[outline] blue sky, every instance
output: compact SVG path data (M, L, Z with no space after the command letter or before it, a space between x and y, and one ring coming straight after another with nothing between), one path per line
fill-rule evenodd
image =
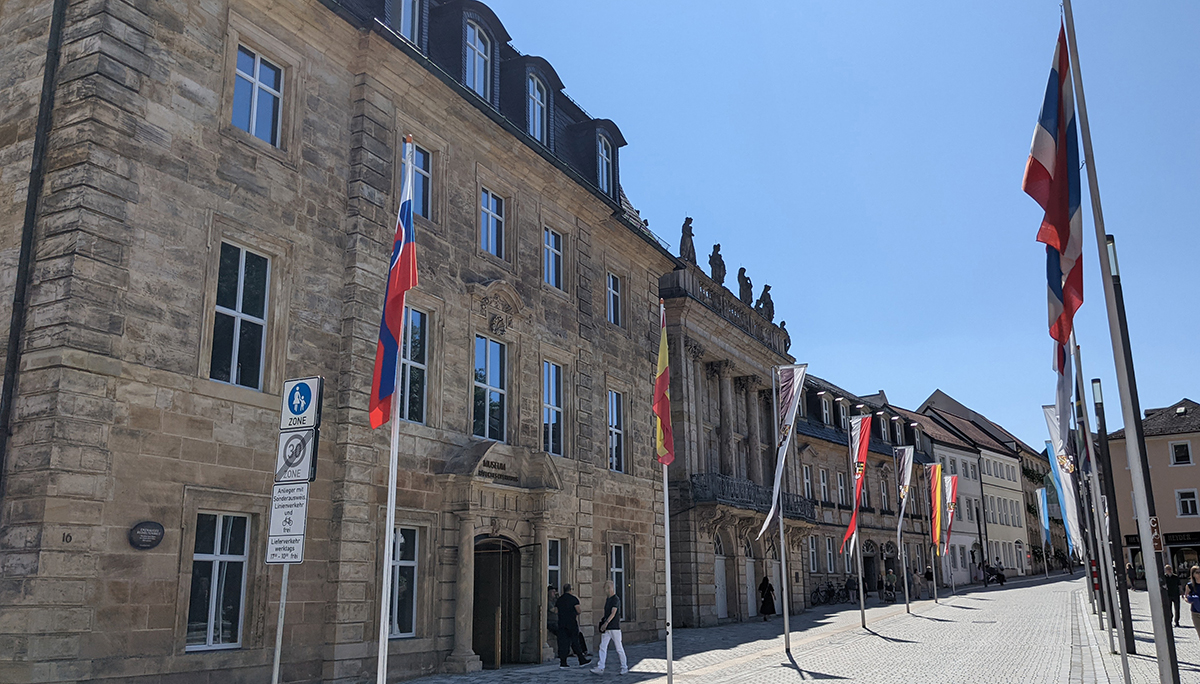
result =
M676 247L682 219L693 216L700 262L719 241L731 276L744 265L757 288L771 283L778 319L788 320L793 354L816 374L861 395L884 389L893 403L914 408L937 387L1001 423L1035 447L1047 434L1040 406L1054 401L1042 246L1034 241L1042 210L1019 188L1060 22L1058 2L950 3L635 1L488 0L523 53L543 56L554 65L569 94L594 116L614 119L629 142L622 153L622 184L653 230ZM1194 221L1200 177L1196 82L1200 67L1200 5L1180 3L1079 2L1074 7L1107 231L1116 235L1142 406L1166 406L1185 396L1200 400L1199 234ZM1109 426L1122 424L1085 180L1085 303L1075 319L1087 377L1104 381Z

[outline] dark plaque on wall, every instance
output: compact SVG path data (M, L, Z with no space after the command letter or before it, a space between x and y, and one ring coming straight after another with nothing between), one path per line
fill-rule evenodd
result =
M135 549L144 550L154 549L162 540L164 536L164 527L159 523L151 521L142 521L131 527L128 533L129 542Z

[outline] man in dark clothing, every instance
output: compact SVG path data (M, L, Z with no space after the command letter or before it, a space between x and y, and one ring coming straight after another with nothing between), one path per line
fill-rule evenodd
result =
M602 674L605 668L608 646L610 642L615 645L620 661L620 674L625 675L628 671L628 666L626 654L623 648L620 626L620 611L621 601L615 590L615 583L611 579L604 584L607 597L604 609L604 617L601 621L599 627L602 635L598 650L599 661L597 666L590 671L594 674Z
M567 659L573 650L581 666L590 662L579 647L578 640L579 631L578 617L581 612L579 600L571 592L571 584L564 584L562 588L562 595L558 598L556 605L558 612L558 647L560 662L560 669L568 669Z
M1174 626L1179 627L1180 610L1181 580L1180 575L1174 573L1172 566L1168 564L1164 568L1164 574L1160 582L1162 587L1166 589L1167 594L1169 601L1169 606L1173 604L1174 614Z
M547 638L548 642L555 645L555 650L557 650L558 615L557 602L559 595L558 589L551 585L548 589L547 620Z

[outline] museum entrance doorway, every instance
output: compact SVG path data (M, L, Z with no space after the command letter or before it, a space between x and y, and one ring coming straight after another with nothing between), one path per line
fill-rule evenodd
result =
M498 669L501 665L520 662L520 550L509 540L497 537L486 537L475 541L475 574L473 624L473 649L487 669Z

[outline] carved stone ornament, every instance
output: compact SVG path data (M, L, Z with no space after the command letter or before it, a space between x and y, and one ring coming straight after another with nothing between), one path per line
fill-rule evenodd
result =
M744 392L751 391L760 386L762 379L756 375L748 375L735 378L735 387L740 392Z
M492 314L489 319L489 329L492 334L499 336L504 336L507 330L510 318L499 314Z
M705 350L703 345L698 341L690 337L686 337L684 341L684 348L688 356L694 361L698 361L704 356Z

